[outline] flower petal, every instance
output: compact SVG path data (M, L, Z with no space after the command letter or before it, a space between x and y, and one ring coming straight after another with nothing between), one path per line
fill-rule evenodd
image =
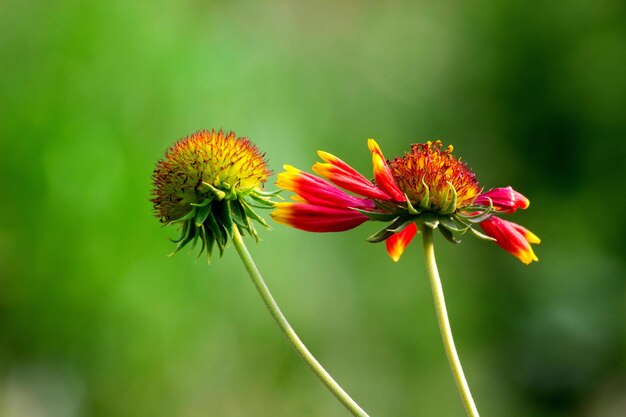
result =
M349 191L368 198L383 200L389 200L392 198L382 190L374 185L374 184L343 161L335 156L323 151L318 151L318 155L327 163L322 163L318 162L313 165L313 171L326 178L333 183Z
M280 173L276 182L277 186L284 189L295 192L300 197L296 200L306 202L313 204L327 207L346 208L351 208L351 207L370 210L375 208L375 204L370 200L349 195L335 186L324 180L315 176L301 171L289 165L284 165L285 172Z
M387 194L396 202L404 202L406 199L402 191L400 190L393 177L390 169L386 162L386 160L380 148L374 139L368 139L368 146L372 154L372 158L373 170L377 186Z
M369 219L368 217L354 210L321 206L312 204L302 203L281 202L274 204L276 208L270 215L275 221L295 228L311 232L338 232L348 230L358 226Z
M399 260L405 249L414 237L418 230L415 223L411 223L401 231L393 235L386 240L386 245L389 256L396 262Z
M540 243L540 239L535 235L520 225L493 216L488 219L480 223L481 227L487 235L495 239L497 244L502 248L515 256L525 264L529 264L533 261L539 261L532 249L531 243Z
M529 207L530 202L526 197L509 186L505 187L495 188L481 194L475 199L474 204L489 206L491 201L495 210L499 212L508 213L512 213L519 209L525 209Z

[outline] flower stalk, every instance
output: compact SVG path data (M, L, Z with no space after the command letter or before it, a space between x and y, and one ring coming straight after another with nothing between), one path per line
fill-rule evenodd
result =
M300 356L331 392L355 417L369 417L367 413L352 399L324 368L310 352L300 339L287 320L272 295L249 252L238 229L238 225L233 225L232 241L248 273L259 293L270 313L290 343Z
M199 239L201 245L200 254L206 251L210 263L213 247L217 245L220 256L231 239L248 273L272 316L296 351L341 403L356 417L369 417L365 411L349 396L320 364L301 341L277 305L255 264L241 236L248 235L259 241L254 221L269 229L267 222L254 210L274 208L272 198L277 193L264 191L262 185L270 174L263 154L248 138L239 138L232 132L202 130L180 140L167 150L164 158L158 161L153 174L154 188L152 192L155 214L164 225L178 224L182 228L174 254L190 243L195 246Z
M454 342L445 302L444 294L435 258L433 239L433 229L425 226L422 230L424 255L425 256L427 273L432 290L435 306L437 319L446 355L450 364L451 370L468 416L471 417L480 417L470 391Z

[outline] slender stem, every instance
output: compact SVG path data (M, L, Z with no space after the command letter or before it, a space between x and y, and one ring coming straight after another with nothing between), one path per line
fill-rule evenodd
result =
M301 357L326 386L332 393L354 416L361 417L369 417L367 413L350 397L322 366L310 352L299 338L279 308L255 264L246 246L236 225L233 225L233 243L253 282L272 316L291 344Z
M441 283L435 258L433 239L433 229L424 226L423 231L423 245L426 262L426 266L435 304L437 318L446 354L459 392L462 398L464 406L469 417L480 417L473 399L460 362L455 346L446 308L443 290Z

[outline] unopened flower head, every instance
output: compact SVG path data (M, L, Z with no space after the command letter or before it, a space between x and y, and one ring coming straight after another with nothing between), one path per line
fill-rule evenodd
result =
M153 174L153 201L156 215L165 224L182 223L182 230L175 253L190 242L196 243L199 239L202 245L200 253L206 250L210 259L212 249L215 243L222 253L235 224L243 231L259 239L251 219L267 226L264 220L253 211L253 207L271 208L273 204L270 200L271 193L264 192L261 187L271 173L268 168L263 154L247 138L237 138L234 132L227 133L202 130L180 140L166 151L165 158L159 160Z
M330 182L288 166L278 177L277 186L297 193L293 203L276 203L277 208L271 215L276 221L304 230L318 232L344 231L353 228L369 220L389 222L387 226L367 239L371 242L385 241L389 254L396 262L420 228L438 228L448 240L458 244L457 236L469 231L478 237L493 241L525 263L538 260L529 244L540 242L536 236L522 227L493 216L500 213L512 213L519 208L524 209L529 205L528 199L510 187L498 188L483 193L473 172L464 162L452 155L453 146L445 147L438 141L412 145L410 151L403 156L387 161L375 140L369 139L368 146L372 155L374 180L370 181L339 158L322 151L318 152L324 163L314 163L313 170ZM474 229L478 223L486 234ZM338 186L359 196L350 195L336 186Z

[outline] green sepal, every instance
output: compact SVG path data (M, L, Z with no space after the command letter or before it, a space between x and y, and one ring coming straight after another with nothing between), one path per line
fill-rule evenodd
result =
M244 210L246 215L250 217L252 219L258 222L262 225L267 228L271 228L262 217L257 214L245 201L241 201L241 204Z
M212 236L219 247L223 250L223 247L226 245L227 237L224 232L222 227L217 222L213 213L211 213L207 218L205 222L205 227L208 227L207 234Z
M192 206L199 207L203 207L211 203L213 200L208 198L203 200L199 203L191 203Z
M197 249L198 239L202 240L198 256L207 251L207 260L210 264L213 254L213 250L216 244L221 257L236 226L241 230L242 235L250 235L258 242L259 236L254 225L254 220L270 230L270 225L256 212L255 208L267 209L272 208L275 203L269 198L278 194L281 190L266 192L255 189L241 190L235 186L228 188L220 184L220 190L208 183L203 182L196 187L197 197L197 202L189 204L189 211L179 218L164 224L166 226L175 223L181 223L181 235L176 239L171 240L177 245L171 255L175 254L190 243Z
M270 197L266 197L260 196L255 193L250 193L249 196L254 202L259 204L259 208L270 208L274 207L275 203L268 198ZM250 204L252 203L251 201Z
M447 214L455 212L457 207L457 202L458 196L456 190L453 185L449 182L446 183L449 185L444 202L447 202L450 197L450 194L452 194L450 201L440 212L442 214Z
M444 238L452 243L457 244L461 242L460 240L456 239L452 231L445 227L440 227L439 229Z
M272 206L267 206L259 204L255 201L248 201L248 203L247 203L250 207L258 209L263 209L265 210L270 209L274 207L274 203L272 203Z
M181 222L184 222L194 217L196 212L196 208L192 207L188 213L187 213L183 216L177 219L169 221L166 225L170 225Z
M439 224L439 220L437 215L435 213L429 212L423 212L421 216L421 220L424 225L432 229L433 229L437 228Z
M410 201L410 200L406 194L404 194L406 200L407 208L409 214L416 215L420 214L421 212L414 208L414 207Z
M391 224L384 228L380 230L366 239L369 243L377 243L386 240L394 234L402 230L409 224L416 220L412 218L407 219L406 217L397 217Z
M477 237L483 240L491 241L495 241L497 240L480 232L476 230L472 227L471 226L469 230Z
M495 211L492 199L488 197L489 206L481 206L483 205L476 206L472 205L464 208L464 212L477 212L476 214L468 215L461 215L463 219L468 221L472 223L480 223L485 220L489 218Z
M207 261L210 265L212 254L213 248L215 244L215 239L213 235L206 230L206 228L203 228L205 235L206 241Z
M493 215L493 211L489 210L487 210L483 212L475 215L469 216L463 216L463 219L468 221L468 222L476 224L476 223L480 223L486 220L492 216Z
M389 232L397 233L401 231L406 227L415 221L413 220L415 219L407 219L409 220L405 220L397 225L395 225L396 223L395 221L387 230L391 231Z
M217 219L218 223L224 227L227 233L226 240L230 236L232 236L233 227L232 214L230 208L230 200L224 200L218 207L215 211L216 221Z
M351 208L354 210L366 216L371 220L378 221L382 221L386 222L391 221L399 217L395 214L370 211L357 208Z
M195 248L197 244L198 239L200 236L200 232L198 227L194 225L192 225L192 226L194 230L194 236L192 242L192 248Z
M383 241L387 239L393 235L395 233L386 229L382 229L377 232L366 239L368 242L373 243L378 243Z
M398 216L392 223L391 225L380 230L369 237L366 240L371 243L377 243L385 240L394 234L395 233L391 231L390 232L389 227L396 227L396 221L397 223L400 219Z
M253 193L264 197L276 197L284 190L280 189L273 191L269 191L257 189Z
M233 202L231 206L231 210L233 215L233 222L242 229L242 231L249 231L251 225L249 220L242 206L241 199Z
M452 216L448 215L440 215L438 219L439 219L440 226L455 234L464 234L468 230L469 226L461 223L462 226L459 225L460 222Z
M195 234L195 228L194 226L190 224L186 229L186 235L184 232L184 238L179 241L176 247L173 252L168 255L168 256L172 256L182 249L184 247L194 238Z
M211 211L211 206L212 206L209 201L209 204L203 206L199 206L196 210L195 220L195 224L198 228L199 227L203 224L210 213Z
M198 254L198 258L201 256L205 249L206 245L206 236L204 226L205 225L201 224L197 227L197 234L200 238L201 242L201 246L200 250Z
M184 222L182 228L181 233L178 239L170 239L173 243L177 243L181 241L186 237L188 232L188 228L190 225L190 223L188 222Z
M198 187L199 188L201 192L209 192L215 196L217 200L222 200L226 197L226 193L216 188L210 184L206 182L203 181Z

